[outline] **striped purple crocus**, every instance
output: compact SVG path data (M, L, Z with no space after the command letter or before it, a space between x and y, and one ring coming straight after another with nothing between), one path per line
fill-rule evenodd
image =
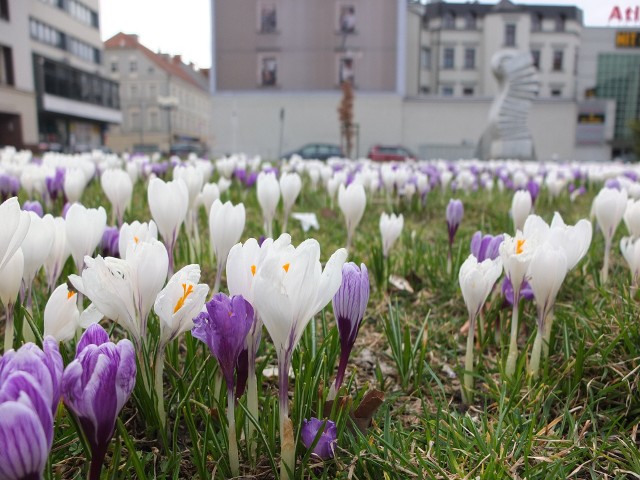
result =
M53 421L59 398L59 387L62 370L62 361L56 342L51 337L47 337L44 342L46 346L45 352L32 343L26 344L17 351L9 350L0 360L0 478L10 480L38 479L42 478L52 444L53 436Z
M65 368L62 380L62 392L65 404L77 417L91 448L92 457L88 479L93 480L99 479L103 461L110 441L114 433L117 416L130 396L135 384L136 374L136 362L133 344L127 339L121 340L116 344L109 341L108 335L100 325L94 323L85 332L79 341L75 359Z
M446 209L446 219L448 228L449 244L452 245L454 241L456 233L462 220L464 211L463 205L461 200L455 199L450 199Z
M348 360L364 316L368 301L370 290L368 270L363 263L359 268L353 261L343 264L342 271L342 283L334 297L332 302L334 315L337 323L340 338L341 350L339 364L335 383L333 387L333 394L337 392L342 384Z
M502 234L494 236L487 234L483 235L481 231L477 231L472 237L470 247L471 252L479 262L489 259L493 260L499 256L499 247L505 237Z

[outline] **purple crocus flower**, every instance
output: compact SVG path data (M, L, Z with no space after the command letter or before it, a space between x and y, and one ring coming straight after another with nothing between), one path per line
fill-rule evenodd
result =
M128 339L120 340L117 344L110 342L104 329L98 324L93 324L85 331L78 345L75 360L70 363L65 370L62 379L62 391L65 404L77 417L91 448L92 455L89 480L99 480L102 464L115 428L116 418L131 394L135 384L136 374L136 362L133 344Z
M61 393L61 379L63 372L63 362L59 350L57 341L51 335L44 338L42 349L32 343L27 343L17 350L9 350L0 359L0 386L12 372L22 371L30 374L46 393L50 401L50 408L53 416L57 409Z
M450 199L446 209L446 219L448 227L449 242L451 246L452 245L457 231L462 220L464 211L463 205L461 201L457 199Z
M247 188L251 188L257 183L258 173L259 172L250 172L246 177L244 183Z
M244 349L247 335L254 322L254 310L250 303L240 295L229 297L222 293L218 293L205 305L207 312L200 313L194 320L192 335L208 345L212 353L217 359L226 381L227 389L227 411L229 446L229 457L232 475L235 477L239 475L239 461L237 445L234 407L235 409L234 386L234 373L241 353Z
M337 323L340 338L341 348L340 359L335 383L333 388L338 391L343 381L347 363L365 313L369 297L370 290L368 270L365 265L361 264L360 269L353 261L343 264L342 271L342 282L332 301L334 315Z
M112 227L108 226L104 230L100 245L100 250L102 251L102 255L106 257L119 257L119 230L116 226Z
M533 180L529 180L526 186L526 188L529 192L531 196L532 202L534 205L540 191L540 186L537 182Z
M66 202L63 206L61 213L61 217L66 219L66 216L68 211L72 204L68 202Z
M27 211L31 211L35 213L40 217L43 217L44 213L43 207L42 206L39 201L35 200L37 201L25 201L23 205L22 210Z
M20 188L20 183L18 179L10 175L4 174L0 174L0 200L3 202L9 198L17 196Z
M620 182L617 178L610 178L608 179L607 179L604 185L605 188L610 188L620 190L622 189Z
M334 449L337 442L337 429L335 423L330 420L321 420L313 417L309 420L303 420L303 425L301 431L301 440L307 449L311 448L319 432L323 429L313 450L314 454L323 459L333 458L334 454Z
M53 201L56 201L59 197L64 199L64 190L65 170L62 168L56 168L54 176L50 176L45 178L45 184L49 198Z
M17 351L9 350L0 360L0 479L38 479L42 476L53 441L53 420L60 396L60 377L62 373L62 359L59 353L57 343L51 336L44 339L44 351L32 343L27 343Z
M252 306L240 295L229 297L223 293L218 293L205 305L207 312L199 314L194 320L194 326L192 330L192 335L206 344L217 359L229 389L233 389L234 383L234 373L239 356L244 347L246 338L254 319L254 311Z
M479 263L487 259L493 260L499 256L499 247L505 237L502 234L494 236L487 234L483 236L481 232L477 231L472 237L470 247L471 252L476 258Z
M509 278L505 276L502 286L502 292L505 298L505 300L509 305L513 306L514 296L513 287L511 282ZM534 299L533 291L529 283L525 280L521 286L520 294L520 298L530 301Z

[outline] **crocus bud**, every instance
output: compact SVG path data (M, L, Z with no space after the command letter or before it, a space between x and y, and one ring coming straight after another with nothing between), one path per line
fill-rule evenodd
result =
M487 259L482 262L478 262L474 256L470 255L461 266L459 273L459 282L463 297L469 313L470 317L477 315L487 298L496 281L502 273L502 263L499 257L494 260Z
M112 221L117 218L119 226L122 223L125 210L130 204L133 192L133 183L130 176L125 171L118 169L108 169L101 175L101 185L105 194L112 206Z
M349 357L357 336L361 323L363 319L369 298L370 290L368 271L365 265L361 264L360 269L354 262L347 262L342 267L342 281L340 287L334 296L332 303L340 337L341 349L340 360L334 388L335 393L341 386Z
M77 301L76 292L69 290L66 283L59 286L54 290L46 304L44 312L44 334L53 336L59 342L67 341L73 338L78 327L80 314L77 305Z
M363 185L358 183L352 183L347 187L341 184L338 191L338 203L345 219L347 230L347 251L351 245L351 242L356 229L362 218L366 205L366 194Z
M323 459L328 459L334 457L334 449L337 442L337 429L335 423L330 420L320 420L313 417L309 420L303 420L303 425L301 431L301 440L307 449L310 449L319 433L320 435L316 444L313 450L314 454Z
M631 237L636 238L640 238L640 200L629 199L623 217L623 219Z
M31 218L28 213L20 210L20 206L16 197L13 197L0 204L0 218L2 221L2 235L0 235L0 270L11 259L22 243L28 231Z
M457 199L450 199L446 211L446 219L448 227L449 242L451 246L452 245L457 231L462 220L464 211L463 205L461 201Z
M594 200L594 207L596 219L601 230L605 236L605 238L610 240L613 236L618 225L623 217L627 204L627 194L626 190L621 190L610 188L603 188L596 196Z
M232 389L234 385L234 373L239 356L245 345L245 340L254 320L254 312L252 306L240 295L229 297L222 293L217 293L210 301L205 304L206 310L194 319L194 326L192 330L192 335L206 344L219 363L227 384L227 388Z
M106 226L106 212L102 206L97 209L87 208L79 204L73 204L69 208L65 218L65 225L68 243L79 274L84 263L84 257L87 255L92 255L100 242Z
M280 187L278 181L273 173L260 172L257 181L257 196L263 215L266 237L273 237L272 224L280 197Z
M79 343L75 360L70 363L64 371L62 379L62 389L64 402L77 417L91 448L92 456L90 478L98 478L103 460L114 432L116 419L134 388L136 377L136 362L133 344L127 339L120 340L117 344L107 341L107 334L97 335L96 330L105 330L98 324L93 324L84 333ZM95 339L100 343L89 343L87 339Z
M23 207L22 209L25 211L29 211L33 212L39 217L43 217L44 213L44 211L42 205L37 200L35 201L28 201L24 202Z
M527 190L519 190L514 193L511 208L511 214L514 225L514 231L522 230L524 228L524 224L532 209L532 198L530 192Z
M397 215L393 214L389 215L384 212L381 215L379 224L380 232L382 237L383 257L387 257L391 248L401 234L404 222L403 215L401 214Z

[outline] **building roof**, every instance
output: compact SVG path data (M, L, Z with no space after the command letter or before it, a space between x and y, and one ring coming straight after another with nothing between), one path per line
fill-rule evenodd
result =
M169 74L179 78L199 89L204 91L208 91L206 84L198 80L194 75L206 75L196 71L189 65L184 64L179 55L172 57L168 55L156 53L140 43L136 34L127 34L120 32L104 42L104 46L106 51L111 51L123 49L134 49L139 51L157 66ZM191 74L187 69L193 70Z
M571 19L576 20L582 23L582 10L575 6L563 5L523 5L515 3L509 0L501 0L495 4L483 4L476 1L472 2L458 3L451 3L443 1L427 4L425 10L425 18L431 18L440 17L444 14L449 12L457 16L464 16L465 14L472 13L479 17L483 16L489 13L500 12L513 12L518 11L541 15L547 18L563 17L567 19Z

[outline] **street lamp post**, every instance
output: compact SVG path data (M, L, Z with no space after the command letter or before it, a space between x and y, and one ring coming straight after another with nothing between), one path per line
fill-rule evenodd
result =
M171 115L171 111L178 108L179 103L178 98L171 96L164 97L158 97L158 103L160 108L167 111L168 117L168 149L170 152L172 141L172 130Z

